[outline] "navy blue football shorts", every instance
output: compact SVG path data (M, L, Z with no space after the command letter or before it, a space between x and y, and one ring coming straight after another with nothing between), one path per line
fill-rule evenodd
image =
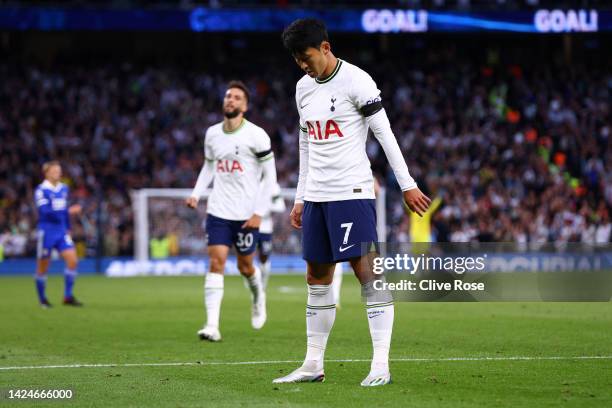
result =
M266 256L270 256L270 255L272 251L272 234L270 233L259 233L258 246L257 244L260 254Z
M225 245L230 247L234 246L240 255L248 255L253 253L256 249L259 238L259 234L258 229L245 229L241 227L246 221L239 221L227 220L208 213L205 225L208 245Z
M349 200L326 202L305 202L302 216L303 248L303 258L307 261L315 263L333 263L346 261L350 259L366 255L370 248L377 243L375 199L356 199Z

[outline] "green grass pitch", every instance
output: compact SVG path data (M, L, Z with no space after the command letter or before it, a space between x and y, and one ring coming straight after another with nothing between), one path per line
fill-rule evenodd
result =
M249 294L239 277L227 277L221 317L222 343L200 342L195 334L204 321L202 277L157 277L114 279L88 275L78 279L75 292L86 305L82 310L61 306L62 278L50 277L47 294L56 307L44 311L37 306L34 285L30 277L0 277L0 389L74 389L74 399L61 402L8 401L0 398L0 406L133 407L320 407L343 406L460 407L483 406L509 407L612 406L612 303L398 303L391 353L393 385L365 390L358 384L368 372L371 349L366 317L355 278L345 276L342 301L328 345L325 384L272 385L272 379L295 369L303 357L305 350L305 284L302 276L271 276L268 298L268 324L258 333L250 328ZM73 364L119 364L114 367L9 369L5 367L64 365ZM188 365L143 366L148 363L192 363ZM464 358L494 357L488 361ZM596 359L576 359L585 356L605 357Z

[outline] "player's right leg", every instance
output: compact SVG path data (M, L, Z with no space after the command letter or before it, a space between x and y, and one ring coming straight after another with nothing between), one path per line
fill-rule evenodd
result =
M324 355L328 338L334 323L336 313L336 309L333 303L333 293L331 286L335 264L331 263L324 263L320 264L308 262L307 282L308 286L308 296L306 312L307 352L302 366L288 375L274 380L273 383L320 382L324 381Z
M221 336L219 328L221 305L224 292L224 272L225 264L229 251L229 247L225 245L208 245L209 266L209 271L205 277L204 292L204 300L206 311L206 325L197 333L201 340L207 340L215 342L221 340Z
M304 258L307 262L308 297L306 311L307 348L305 360L301 367L286 376L273 380L274 383L316 382L324 381L324 354L328 338L334 323L336 312L331 286L335 264L326 225L323 218L323 203L313 203L307 202L304 207L303 220L303 248Z
M35 284L40 305L44 308L48 308L52 307L46 296L46 292L47 272L50 260L50 256L52 247L50 242L49 237L45 237L45 232L39 229L37 240L37 264L35 278Z
M219 329L220 314L221 306L224 290L224 268L232 241L232 233L231 222L208 214L206 221L206 232L208 244L209 267L209 271L206 276L204 287L204 300L206 311L206 325L197 333L202 340L217 341L221 341L221 335Z
M262 273L259 267L254 262L255 253L259 239L259 231L256 229L248 229L242 228L243 222L235 222L234 227L234 244L237 254L237 262L239 271L244 278L247 286L251 293L251 324L254 329L261 329L267 320L266 299Z

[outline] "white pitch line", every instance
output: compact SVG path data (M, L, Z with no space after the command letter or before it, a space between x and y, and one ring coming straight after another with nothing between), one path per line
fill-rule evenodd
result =
M184 366L243 365L284 364L302 363L302 360L268 360L266 361L250 361L224 362L220 361L204 362L133 363L74 364L68 365L23 366L18 366L0 367L0 371L17 370L45 369L68 368L113 368L136 367L151 367ZM520 361L573 360L611 360L612 356L572 356L568 357L560 356L536 356L532 357L526 356L510 356L506 357L459 357L437 358L398 358L390 359L391 362L449 362L472 361ZM353 363L370 362L370 359L332 359L325 362L334 363Z

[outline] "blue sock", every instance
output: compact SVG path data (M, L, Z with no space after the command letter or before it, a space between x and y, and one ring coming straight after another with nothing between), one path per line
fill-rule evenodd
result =
M35 276L35 280L37 292L38 294L39 302L42 303L46 300L46 295L45 293L47 277L43 275L44 276Z
M65 288L64 296L65 298L69 298L73 297L73 288L77 273L76 270L74 270L66 268L64 272L64 276Z

